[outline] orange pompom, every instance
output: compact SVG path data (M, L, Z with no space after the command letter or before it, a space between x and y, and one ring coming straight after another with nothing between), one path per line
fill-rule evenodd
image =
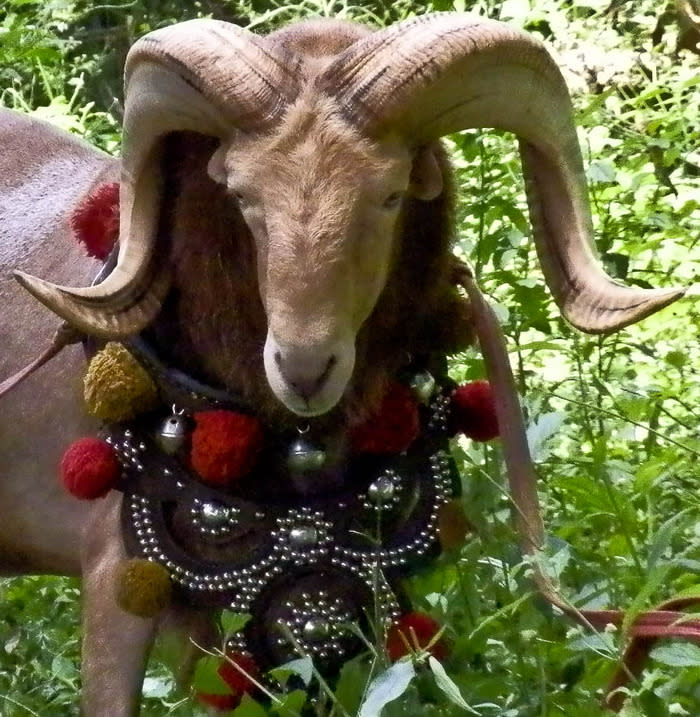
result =
M89 500L98 498L107 494L119 478L121 471L120 465L112 447L103 441L92 437L86 437L77 440L67 449L62 458L60 466L62 482L65 488L76 498Z
M491 384L483 379L459 386L454 392L451 399L451 410L449 422L449 431L451 435L461 432L470 438L477 441L488 441L499 436L499 429L496 412L495 400Z
M353 449L355 453L389 454L401 453L407 449L419 434L420 426L418 407L414 394L408 387L395 382L388 389L377 412L366 421L353 429L351 435Z
M260 423L253 417L226 410L214 410L196 413L194 417L196 426L192 434L191 445L191 463L193 468L206 483L219 486L225 486L250 472L255 464L263 442L263 433Z
M411 612L400 617L389 629L387 633L386 648L389 658L394 662L411 652L406 643L413 649L425 648L439 632L441 628L438 622L426 614L418 612ZM448 648L444 639L440 638L429 649L430 654L439 660L444 659L448 654Z

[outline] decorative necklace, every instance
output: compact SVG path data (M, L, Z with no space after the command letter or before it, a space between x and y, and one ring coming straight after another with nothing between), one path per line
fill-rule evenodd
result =
M224 391L208 387L162 364L142 339L124 345L111 343L93 357L84 381L87 409L105 421L101 439L81 439L68 449L62 463L64 484L78 497L95 498L113 488L123 492L122 529L127 552L134 558L124 565L117 592L121 607L143 616L153 615L173 598L198 607L218 607L252 615L244 629L233 637L232 649L251 656L262 668L274 667L302 654L312 655L320 671L331 672L363 647L349 624L365 624L368 614L379 615L388 625L408 610L400 588L399 579L439 554L446 521L454 523L460 480L447 445L456 423L468 424L465 395L478 400L483 381L457 389L446 377L438 384L426 370L414 368L389 389L377 414L348 433L347 460L336 466L328 459L329 447L305 426L292 433L263 429L255 417Z
M468 524L459 503L460 480L448 448L449 437L460 431L476 440L489 440L499 434L490 386L482 380L457 388L447 379L443 358L436 360L440 386L426 369L428 360L413 366L387 393L377 414L350 432L340 465L328 457L337 447L303 427L293 433L263 429L250 409L224 391L207 386L164 364L140 337L125 344L111 343L92 357L85 379L86 410L104 422L101 438L79 438L64 454L61 467L63 485L77 498L95 499L114 489L123 491L121 522L128 559L118 577L117 600L124 609L144 617L154 616L174 598L195 606L224 608L252 615L244 630L233 637L231 648L250 667L270 668L302 654L312 655L321 672L334 671L363 646L347 625L365 622L369 613L396 627L403 620L425 645L439 628L428 616L408 612L399 579L436 556L443 547L455 547L464 539ZM83 203L71 220L77 236L89 253L106 261L102 275L114 265L118 220L118 185L104 185ZM404 648L398 634L389 635L386 648L394 660ZM442 650L442 640L430 649Z

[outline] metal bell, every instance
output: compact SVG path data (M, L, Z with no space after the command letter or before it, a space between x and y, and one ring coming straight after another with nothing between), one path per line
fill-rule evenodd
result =
M155 436L156 442L160 449L168 455L172 455L178 452L184 445L187 434L187 424L186 419L182 412L178 413L173 409L173 413L162 422Z
M302 438L298 438L290 447L287 458L287 466L292 473L301 473L317 471L323 468L326 462L326 452L317 446Z
M427 371L419 371L409 380L409 385L418 401L424 404L428 404L434 393L436 384L434 377Z

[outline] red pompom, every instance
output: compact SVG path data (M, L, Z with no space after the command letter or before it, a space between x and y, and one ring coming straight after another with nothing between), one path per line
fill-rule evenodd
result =
M499 436L499 431L495 403L492 387L488 381L481 380L465 384L457 388L452 395L449 424L450 436L460 432L477 441L487 441Z
M406 450L419 434L420 424L418 406L413 393L408 387L395 382L388 389L377 412L366 421L353 429L351 436L353 450L357 453L388 454L400 453Z
M119 478L121 471L120 465L111 446L98 438L87 437L75 441L64 453L60 466L62 481L65 488L74 496L81 499L93 499L101 497L107 494Z
M411 651L406 645L400 634L404 634L405 640L411 648L415 649L417 640L418 647L425 648L438 633L441 628L438 622L424 613L413 612L401 616L389 629L387 633L386 648L388 656L392 661L396 661ZM444 659L449 653L445 640L441 637L430 647L429 652L438 660Z
M119 232L119 183L109 183L98 186L89 196L85 198L73 213L70 220L71 226L77 238L85 247L89 255L103 261L107 259L118 238Z
M191 463L193 468L205 482L214 485L225 486L250 472L254 466L263 441L263 431L257 419L240 413L224 410L214 410L196 413L194 417L196 426L192 434L191 453Z
M221 711L227 711L235 709L239 704L241 700L241 696L232 694L217 694L196 692L196 699L201 703Z
M242 673L228 661L224 661L217 669L218 674L221 678L232 690L237 695L253 692L257 686L247 675L259 682L260 676L259 670L254 660L249 656L242 653L232 652L226 656L242 669L246 674Z

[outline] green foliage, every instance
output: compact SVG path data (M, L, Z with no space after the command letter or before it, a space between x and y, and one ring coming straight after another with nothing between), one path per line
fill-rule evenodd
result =
M458 253L469 258L504 323L541 478L540 493L550 538L546 568L560 579L563 593L579 607L622 607L633 615L681 591L699 593L700 547L698 475L700 398L700 314L690 299L614 336L582 337L563 322L544 288L533 247L513 137L475 130L450 138L460 189ZM688 285L698 281L700 202L700 75L696 56L674 53L676 29L668 26L655 46L652 40L661 6L651 0L611 3L607 0L436 0L432 3L325 0L203 0L192 4L188 15L212 15L266 31L290 20L314 14L346 16L380 25L433 8L468 10L510 21L542 36L559 59L572 89L586 159L599 251L611 275L639 286ZM316 702L317 715L371 714L371 699L401 693L383 708L382 716L478 714L506 717L603 715L598 699L625 644L620 630L591 634L571 625L536 596L529 578L531 568L518 551L498 445L475 445L463 440L455 447L464 482L464 505L476 533L460 554L411 579L408 589L416 605L444 623L453 651L442 667L422 657L387 668L380 655L352 660ZM144 32L184 18L181 2L144 0L92 6L84 0L7 1L0 12L0 100L7 106L37 113L113 152L117 148L121 100L120 67L129 44ZM0 629L0 713L9 717L31 714L74 715L78 685L77 588L73 581L32 578L3 581ZM658 643L641 681L630 685L626 715L700 714L700 657L694 644ZM145 692L144 715L199 715L196 704L177 691L161 661L152 659ZM300 714L307 696L291 687L278 690L273 714ZM484 376L478 355L471 352L453 359L452 374L459 380ZM196 681L216 692L214 658L198 667ZM239 717L266 713L248 698L235 713ZM240 630L240 622L228 617L225 631Z

